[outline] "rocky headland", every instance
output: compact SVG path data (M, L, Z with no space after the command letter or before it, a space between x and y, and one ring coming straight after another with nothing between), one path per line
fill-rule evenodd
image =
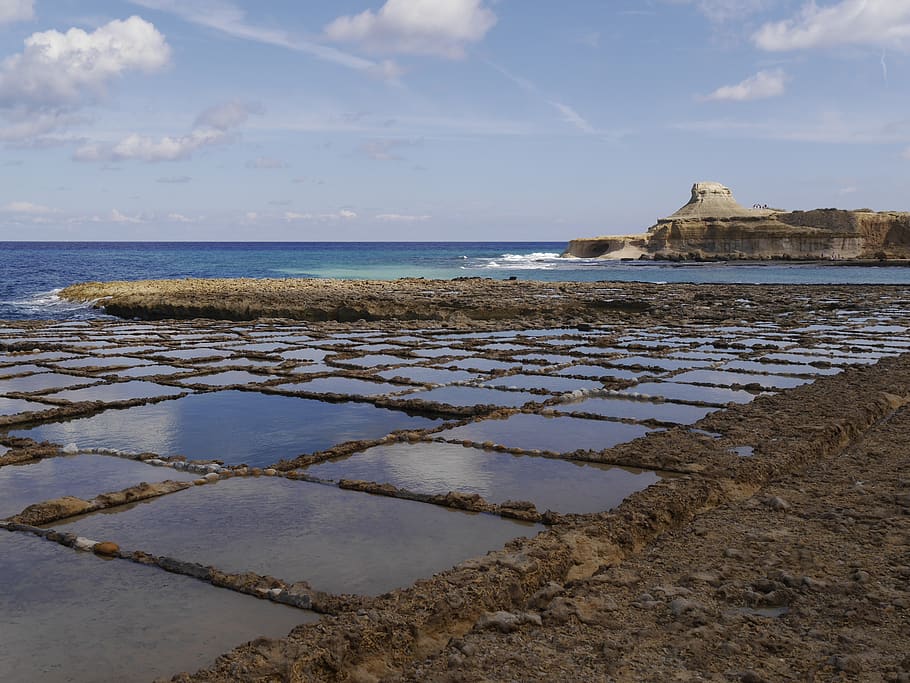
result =
M729 188L714 182L701 182L693 185L690 201L669 217L658 220L646 233L621 236L605 236L572 240L563 255L567 257L617 259L690 260L718 259L729 260L885 260L910 258L910 212L877 212L867 209L854 210L822 209L807 211L787 211L762 207L746 208L737 202Z

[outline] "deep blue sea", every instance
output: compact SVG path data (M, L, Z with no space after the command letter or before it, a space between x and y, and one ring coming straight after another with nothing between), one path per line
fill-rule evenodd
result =
M666 264L558 258L566 242L296 243L150 243L0 242L0 319L46 318L69 319L97 316L90 308L61 302L55 292L68 285L84 281L157 278L210 277L393 279L403 277L449 278L474 276L558 281L622 281L720 283L881 284L910 284L910 267L857 267L775 263L756 265L730 264Z

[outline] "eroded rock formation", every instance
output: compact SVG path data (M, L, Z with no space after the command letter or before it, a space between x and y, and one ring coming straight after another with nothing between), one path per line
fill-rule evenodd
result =
M644 234L600 237L572 240L563 256L612 259L633 258L675 259L700 258L747 259L910 259L910 213L896 212L851 211L834 209L788 212L776 209L743 207L735 199L729 188L713 181L693 184L690 202L668 217L661 219Z

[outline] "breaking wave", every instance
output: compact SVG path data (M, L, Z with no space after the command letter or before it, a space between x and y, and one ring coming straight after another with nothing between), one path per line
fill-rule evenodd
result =
M63 288L59 288L44 292L40 292L21 299L0 301L0 319L49 319L72 320L96 318L102 315L99 311L93 309L91 303L74 302L62 299L59 295Z
M602 267L605 263L597 259L563 258L558 253L544 252L536 252L528 254L512 254L508 253L492 258L476 258L470 259L468 264L461 266L463 270L481 269L486 270L576 270L587 267L600 265Z

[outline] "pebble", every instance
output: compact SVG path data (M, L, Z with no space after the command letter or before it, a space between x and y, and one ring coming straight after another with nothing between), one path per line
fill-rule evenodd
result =
M679 597L672 600L669 606L671 611L674 616L679 616L687 612L695 611L703 608L698 602Z
M529 623L540 626L542 622L540 615L526 612L513 613L504 611L498 611L491 613L486 613L479 618L475 626L479 629L494 629L504 633L509 633L518 629L521 625Z
M773 496L766 499L765 504L775 510L785 510L790 508L790 504L782 498L777 496Z
M93 545L93 552L99 555L108 556L116 556L120 549L118 544L111 542L101 542Z
M273 468L268 468L262 471L265 476L269 476L272 477L277 475L279 473Z
M207 481L212 482L216 481L220 479L220 475L218 473L214 472L210 472L203 477Z
M93 551L98 542L84 537L77 537L74 542L73 547L79 550L89 552Z

